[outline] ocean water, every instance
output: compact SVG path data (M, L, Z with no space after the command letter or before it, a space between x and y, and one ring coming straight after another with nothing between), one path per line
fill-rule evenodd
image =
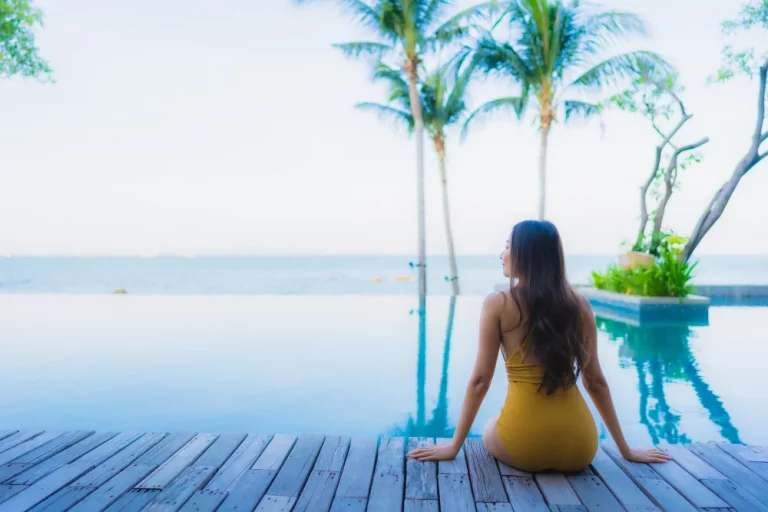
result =
M0 429L153 431L272 432L299 434L452 436L476 355L478 322L483 297L429 297L423 307L415 296L124 295L0 294L0 397ZM768 445L768 388L758 382L768 356L764 325L767 308L712 307L709 326L636 327L605 318L597 317L599 354L626 437L635 445L716 441ZM500 359L493 382L471 432L479 436L485 423L500 411L508 384ZM600 438L606 440L608 433L596 414Z
M0 258L0 293L110 293L121 288L132 294L252 294L275 295L291 294L352 295L393 294L411 295L416 293L416 272L408 265L416 258L405 256L203 256L191 258L169 256L163 257L22 257ZM768 256L701 256L694 282L702 284L768 284ZM503 280L498 255L483 256L459 256L458 261L462 293L466 295L485 295ZM567 258L569 278L576 284L588 283L592 269L602 269L617 258L613 255L574 255ZM450 294L450 287L445 278L449 274L446 256L433 256L428 259L428 293L438 295Z

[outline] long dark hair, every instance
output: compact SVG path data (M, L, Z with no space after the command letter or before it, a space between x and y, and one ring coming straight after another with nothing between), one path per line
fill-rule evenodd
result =
M588 354L582 317L583 311L580 298L567 281L563 246L557 229L550 221L522 221L514 226L511 234L510 249L513 282L516 277L519 282L509 290L520 312L520 325L526 324L525 342L544 369L544 376L540 388L550 394L561 388L567 388L574 385Z

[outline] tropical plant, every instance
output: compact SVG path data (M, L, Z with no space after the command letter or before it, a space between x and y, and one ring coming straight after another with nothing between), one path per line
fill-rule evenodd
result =
M604 273L592 272L592 283L597 289L624 294L653 297L674 297L683 298L695 291L695 287L691 283L697 262L693 263L683 260L680 256L687 239L671 234L663 234L658 243L658 256L652 265L623 268L613 263Z
M765 46L760 51L753 48L737 51L730 45L725 47L722 52L723 64L712 80L719 82L726 82L738 74L742 74L751 78L758 76L756 115L756 122L750 138L749 148L737 164L730 177L720 188L708 204L695 226L681 257L686 260L690 258L696 248L721 216L742 178L760 162L768 157L768 148L760 151L761 147L768 141L768 128L764 128L766 114L768 66L768 46L764 44L768 38L764 36L761 40ZM726 35L755 28L768 32L768 0L753 0L747 3L737 19L724 22L721 28Z
M425 129L432 143L438 158L441 184L443 212L448 250L451 283L453 295L458 295L460 290L450 212L446 166L446 129L462 120L467 113L466 96L472 70L461 68L467 53L462 52L446 64L440 66L433 72L426 74L419 84L419 97ZM411 133L415 126L407 84L401 73L381 62L376 68L375 79L386 81L389 86L389 105L368 102L357 104L358 108L377 112L381 117L391 119L408 128Z
M675 136L694 115L687 111L680 95L684 89L678 84L678 78L676 74L658 77L645 70L640 70L640 74L633 80L629 88L610 97L609 104L622 111L640 114L648 121L661 140L655 148L653 166L649 175L640 188L640 226L631 250L639 252L647 252L656 255L661 236L663 221L667 206L674 191L678 186L680 173L701 160L701 154L694 151L709 141L706 137L698 141L681 145L674 141ZM658 205L651 213L648 209L648 200L649 190ZM652 218L653 224L649 244L645 243L647 235L647 227ZM662 166L662 158L668 159L667 167ZM659 190L663 185L663 193Z
M480 10L471 7L442 23L438 24L451 0L338 0L339 4L353 15L356 21L371 31L376 40L338 44L334 46L350 57L374 59L377 63L390 58L394 63L392 69L401 69L407 82L416 143L417 206L418 216L418 248L419 294L426 294L426 259L423 137L424 125L418 90L419 70L425 55L466 35L469 30L468 23L481 14ZM313 0L295 0L300 3L306 3Z
M48 63L39 56L33 31L34 25L42 25L43 15L42 10L34 6L32 0L0 0L0 77L6 78L17 75L25 77L46 78L51 77L51 69Z
M604 58L615 42L630 35L646 35L646 23L633 13L610 11L574 0L507 0L501 3L501 14L492 29L479 38L474 59L479 70L507 77L520 86L520 94L493 100L479 107L467 120L467 125L491 113L503 110L513 111L520 119L532 102L537 108L536 118L540 133L539 176L539 218L544 220L546 212L546 165L548 138L553 123L561 118L566 122L577 117L588 118L601 112L601 105L584 100L585 94L601 90L618 79L636 76L641 69L658 75L671 72L671 65L658 55L648 51L635 51ZM495 38L493 32L506 26L509 30L509 42ZM496 2L484 7L489 12L500 9Z

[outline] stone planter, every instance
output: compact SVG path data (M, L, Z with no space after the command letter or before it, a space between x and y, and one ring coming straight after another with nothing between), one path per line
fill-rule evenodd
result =
M632 251L627 253L619 255L619 264L622 269L632 269L644 266L650 266L654 264L656 260L654 256L646 253Z
M659 324L684 322L696 325L708 325L708 311L711 300L707 297L691 295L684 298L652 297L641 297L604 291L589 287L584 287L579 290L590 302L597 313L640 326L648 323Z

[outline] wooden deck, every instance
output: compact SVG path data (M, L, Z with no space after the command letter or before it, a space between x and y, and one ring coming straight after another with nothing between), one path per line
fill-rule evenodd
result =
M357 438L251 434L127 433L0 431L0 512L109 511L199 512L204 511L365 511L447 512L562 511L768 511L768 448L725 444L700 444L663 447L676 458L673 463L651 466L625 462L610 446L602 448L590 469L578 474L529 474L501 465L489 456L478 439L470 439L455 462L421 463L404 458L407 449L433 440L413 438Z

